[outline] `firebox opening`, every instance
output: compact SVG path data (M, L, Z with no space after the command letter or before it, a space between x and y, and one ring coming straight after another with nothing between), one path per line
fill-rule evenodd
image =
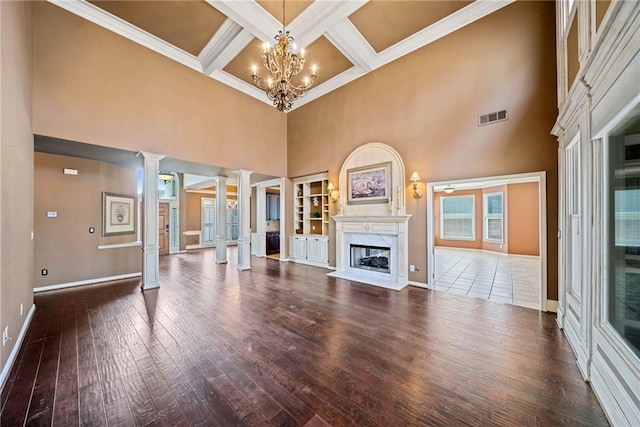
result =
M356 268L390 274L390 268L389 261L391 252L391 248L387 247L370 246L362 245L355 245L351 244L350 249L351 254L350 261L351 268Z

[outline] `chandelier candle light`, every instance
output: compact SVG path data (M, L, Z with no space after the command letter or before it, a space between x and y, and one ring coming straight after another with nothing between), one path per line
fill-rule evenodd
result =
M299 74L303 69L305 61L303 48L298 55L292 51L294 39L285 28L285 4L283 0L283 17L282 28L275 37L276 43L275 47L270 47L268 43L264 43L262 57L264 66L271 75L271 77L266 78L257 74L257 66L253 66L252 78L255 85L266 93L269 99L273 101L273 105L280 111L289 111L297 98L305 94L308 89L312 87L317 77L315 64L312 68L311 76L305 77L300 85L296 85L290 79Z

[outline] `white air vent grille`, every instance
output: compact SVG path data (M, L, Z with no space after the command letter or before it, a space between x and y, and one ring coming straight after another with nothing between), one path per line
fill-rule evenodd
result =
M495 122L508 120L507 110L502 110L500 111L494 112L479 116L478 119L478 125L481 126L490 124Z

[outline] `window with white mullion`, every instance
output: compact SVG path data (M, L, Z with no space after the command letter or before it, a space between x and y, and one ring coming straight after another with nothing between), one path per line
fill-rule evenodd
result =
M486 242L499 243L503 243L504 239L504 217L503 213L504 209L504 201L503 192L497 192L495 193L487 193L483 195L484 241Z
M454 240L475 240L475 195L466 195L464 196L451 196L441 197L440 202L440 235L441 239Z

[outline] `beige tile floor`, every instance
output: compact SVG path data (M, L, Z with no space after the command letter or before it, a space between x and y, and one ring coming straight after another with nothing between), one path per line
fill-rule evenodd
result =
M540 308L540 257L498 254L484 251L438 247L435 249L436 271L435 290L455 293L537 309Z

